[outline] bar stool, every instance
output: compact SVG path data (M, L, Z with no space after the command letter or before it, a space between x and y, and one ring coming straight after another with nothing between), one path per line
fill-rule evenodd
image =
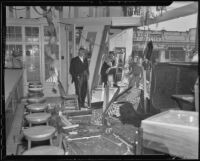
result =
M33 92L29 92L28 95L29 98L34 97L43 97L44 95L44 93L43 92L37 93Z
M42 88L44 86L41 84L29 84L29 88Z
M45 97L33 96L35 97L31 97L27 99L27 101L29 104L38 103L43 103L47 100L46 99Z
M50 140L50 145L53 145L52 138L56 131L56 130L53 126L49 126L41 125L40 126L36 126L25 129L23 129L23 133L28 142L28 149L32 148L31 147L31 142L34 141L41 141Z
M28 92L33 92L31 93L35 92L33 93L39 93L43 92L43 88L41 87L35 87L37 88L33 87L29 87L28 90Z
M29 128L30 126L31 128L32 124L38 124L36 125L46 123L47 126L48 124L48 122L51 116L51 114L47 113L32 113L25 116L25 117L29 124Z
M29 113L34 112L43 112L41 111L45 112L48 106L46 103L37 103L33 104L30 104L25 107L31 112Z
M24 152L23 155L64 155L64 153L65 153L63 149L55 146L40 146L32 148L31 149Z

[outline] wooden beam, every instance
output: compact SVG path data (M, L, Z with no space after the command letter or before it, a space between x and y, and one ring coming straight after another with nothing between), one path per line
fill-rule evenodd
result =
M111 25L112 26L142 26L141 19L141 17L137 16L135 17L110 17L112 18Z
M162 16L159 16L153 19L152 18L148 24L149 25L161 22L170 20L186 16L197 13L198 11L198 3L196 2L193 3L182 7L176 8L176 9L165 12Z
M97 17L80 18L66 19L68 18L60 19L61 24L62 23L71 24L77 24L77 26L88 26L92 25L90 26L95 25L95 26L99 25L103 26L107 25L114 26L140 26L142 25L140 21L140 17L139 16L135 17L101 17L95 18Z

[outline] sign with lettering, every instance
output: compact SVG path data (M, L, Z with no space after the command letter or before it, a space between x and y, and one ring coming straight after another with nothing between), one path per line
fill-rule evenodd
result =
M150 40L154 42L157 41L162 41L162 34L156 33L149 33L149 34L146 32L137 32L139 33L134 33L133 36L133 41L146 41L148 36L148 40Z

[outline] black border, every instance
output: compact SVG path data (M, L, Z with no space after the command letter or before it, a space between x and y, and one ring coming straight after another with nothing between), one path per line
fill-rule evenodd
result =
M6 30L5 23L6 25L6 15L5 6L41 6L46 5L51 6L51 5L55 6L57 5L76 6L132 6L136 5L141 6L139 5L146 6L164 6L169 5L173 2L171 0L167 1L139 0L125 0L127 1L119 0L84 0L60 0L56 1L35 0L28 1L24 0L19 1L9 0L2 0L1 3L0 13L1 17L1 26L0 30L1 30L0 34L1 38L0 42L1 56L1 68L0 66L1 73L0 77L1 81L0 87L1 91L1 138L0 136L2 146L1 147L1 160L34 160L32 161L39 160L51 160L55 161L60 160L81 160L79 161L86 160L153 160L167 160L171 157L168 155L158 155L126 156L105 156L101 155L93 156L42 156L19 156L15 155L11 156L5 156L6 154L6 150L5 127L5 108L4 87L4 56L6 36L5 34Z

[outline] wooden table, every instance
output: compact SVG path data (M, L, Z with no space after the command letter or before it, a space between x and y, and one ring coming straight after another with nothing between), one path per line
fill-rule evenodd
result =
M143 128L143 141L144 139L143 146L150 149L151 149L182 158L191 159L198 159L199 127L198 119L199 115L198 112L194 112L178 110L169 110L153 116L142 121L141 127Z

